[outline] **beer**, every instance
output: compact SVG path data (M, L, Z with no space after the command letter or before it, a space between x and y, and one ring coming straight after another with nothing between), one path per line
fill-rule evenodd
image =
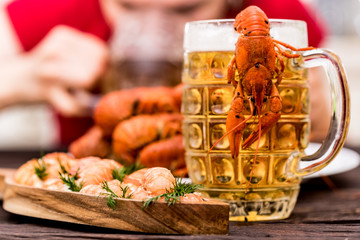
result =
M210 197L226 200L230 203L231 220L259 220L279 218L289 215L296 201L299 189L300 178L295 176L287 169L289 156L294 151L303 151L309 143L310 124L309 113L309 90L306 70L296 67L296 60L287 60L283 80L278 87L283 106L281 118L271 131L261 137L253 175L249 184L257 142L247 149L241 149L238 157L234 160L231 156L227 137L216 144L212 151L208 154L209 149L226 133L226 118L231 105L235 87L227 83L226 73L228 63L233 55L231 51L220 52L208 52L190 52L185 54L183 73L183 82L186 84L183 97L184 133L187 166L191 179L195 183L204 185L204 193ZM257 124L257 120L253 119L248 121L247 126L244 131L242 142L246 139ZM243 113L246 118L250 113L247 101ZM269 107L266 103L262 111L268 111Z

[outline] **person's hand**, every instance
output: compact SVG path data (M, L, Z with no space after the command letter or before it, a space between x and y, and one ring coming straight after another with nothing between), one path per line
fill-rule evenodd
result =
M105 68L108 58L108 51L105 43L93 36L65 26L57 26L32 50L28 53L14 57L3 63L0 69L0 74L7 79L5 86L0 94L4 99L2 106L8 105L21 102L28 102L45 101L51 104L56 110L65 115L76 115L84 113L90 103L91 97L86 91L92 86L103 72Z
M41 81L48 86L45 98L59 111L66 114L76 114L82 111L86 105L86 95L83 91L83 98L78 98L74 92L90 88L104 71L108 57L108 53L106 45L99 39L89 34L83 33L71 28L63 26L58 26L51 31L48 35L32 53L37 61L36 62L35 76Z

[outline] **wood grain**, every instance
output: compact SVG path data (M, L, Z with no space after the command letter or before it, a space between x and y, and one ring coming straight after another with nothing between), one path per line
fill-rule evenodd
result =
M15 173L16 169L10 168L0 168L0 199L3 199L4 194L5 190L5 178L9 176L9 177L13 175Z
M9 177L5 179L6 184L6 188L4 196L3 207L6 211L21 215L46 219L103 227L129 231L166 234L227 234L229 226L229 205L225 203L213 200L201 203L181 203L169 206L165 203L156 203L143 210L143 202L138 200L124 199L116 199L117 203L117 207L114 211L106 206L106 197L96 196L71 192L64 192L37 188L16 184Z

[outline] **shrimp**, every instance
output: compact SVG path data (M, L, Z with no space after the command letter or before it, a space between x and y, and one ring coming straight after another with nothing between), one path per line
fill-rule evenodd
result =
M180 197L180 202L203 202L204 200L204 199L201 195L200 193L194 192L196 193L186 194L185 195Z
M122 167L123 166L119 163L113 160L109 159L102 159L104 160L96 161L95 163L87 165L83 168L79 168L79 177L78 181L82 183L84 187L85 186L91 184L98 184L102 182L103 181L108 181L113 179L112 172L112 170L118 168Z
M141 186L143 183L144 174L145 174L148 169L149 168L143 168L129 175L125 176L124 181L122 181L126 184L132 184L136 186Z
M42 187L43 181L49 178L54 178L58 177L60 172L64 169L65 171L69 171L72 166L76 164L76 160L64 153L59 153L54 153L47 154L39 159L33 159L27 162L20 167L16 172L14 176L14 179L16 183L27 185L38 187ZM43 176L41 179L36 173L36 168L43 168Z
M83 187L80 191L80 193L95 195L100 195L105 194L107 193L105 189L103 187L102 183L98 184L90 184ZM122 185L121 182L115 179L116 180L113 180L107 181L108 186L111 191L113 191L116 195L120 196L122 195L122 191L120 187Z
M139 150L146 145L156 140L169 138L170 137L181 133L181 122L182 118L181 114L159 114L157 115L142 115L136 116L128 120L123 121L117 125L113 133L113 152L118 159L124 160L128 163L134 163Z
M126 90L115 91L107 94L100 100L94 112L94 122L104 130L105 135L110 136L116 125L123 120L129 118L130 116L142 114L150 114L162 112L180 112L181 98L181 92L182 86L176 88L160 87L147 88L145 87Z
M95 195L100 195L104 193L105 193L105 191L100 184L91 184L84 186L79 192L84 194Z
M37 187L42 187L42 179L39 178L35 173L34 167L39 166L39 164L38 159L32 159L24 164L15 172L14 179L15 182L20 184L32 186Z
M70 171L69 171L71 175L75 175L77 171L86 167L97 163L101 161L102 160L98 157L87 157L83 158L76 160L76 164L75 164L71 167Z
M110 150L110 144L108 140L106 139L103 131L100 127L95 125L96 126L91 127L85 134L70 144L72 145L69 146L69 150L76 158L80 158L90 156L106 157L109 154Z
M59 178L47 178L43 183L42 187L46 189L52 190L69 191L70 191L68 186Z
M153 197L153 196L150 191L146 190L141 186L136 187L132 187L131 184L128 184L128 185L130 188L131 199L142 200L149 199L147 198Z
M135 184L127 183L129 184L122 183L116 179L113 180L109 181L108 180L107 184L110 190L114 193L120 198L127 198L139 200L143 200L153 196L150 191L145 190L143 187L134 185ZM93 195L97 195L99 196L108 194L108 193L103 187L102 183L100 184L90 184L84 187L80 190L80 193ZM125 193L124 192L125 189L127 189Z
M143 180L143 186L145 190L149 191L154 195L160 195L166 193L166 190L170 190L174 185L175 183L175 179L174 177L168 169L159 167L153 167L155 168L150 168L145 172Z
M70 171L71 168L76 164L76 160L67 154L66 153L54 152L56 153L52 153L46 154L43 158L42 156L42 161L44 161L46 168L47 177L50 178L54 178L59 176L59 172L66 171Z
M176 136L156 142L150 144L143 148L140 153L140 158L139 160L142 165L149 167L164 167L169 169L173 171L173 170L185 167L186 166L185 159L185 151L183 143L183 139L182 135L176 135Z

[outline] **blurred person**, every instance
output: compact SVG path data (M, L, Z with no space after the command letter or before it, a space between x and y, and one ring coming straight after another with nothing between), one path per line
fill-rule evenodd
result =
M323 27L313 18L311 13L297 0L278 0L268 1L252 0L246 1L222 0L69 0L14 0L0 10L0 77L3 86L0 92L0 107L18 103L44 101L50 103L59 113L61 145L65 145L81 135L92 123L91 118L85 116L93 104L93 98L90 93L97 85L99 78L104 72L110 57L113 66L112 77L116 81L106 81L101 84L106 91L137 86L174 85L180 82L182 58L183 54L182 45L184 25L186 21L220 18L234 18L239 11L249 5L258 5L271 18L301 19L307 22L309 31L309 44L317 48L324 35ZM64 116L83 115L86 117L70 118Z

